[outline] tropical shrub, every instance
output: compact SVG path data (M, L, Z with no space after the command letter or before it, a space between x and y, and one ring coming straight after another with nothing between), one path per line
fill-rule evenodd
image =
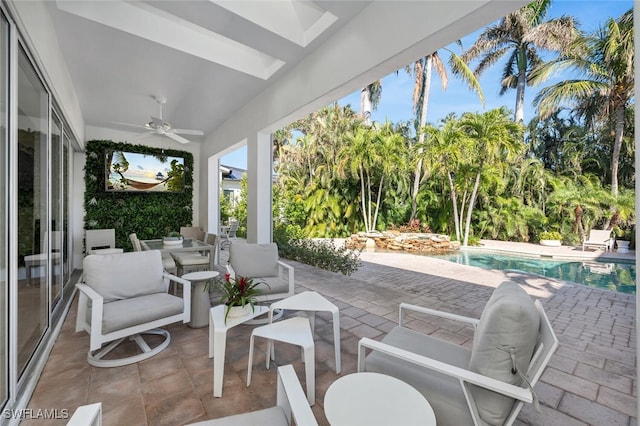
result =
M557 240L562 241L562 234L556 231L549 231L545 232L541 232L540 235L540 240Z
M425 223L421 223L419 219L411 219L407 224L398 226L391 224L389 228L391 230L396 230L403 233L430 233L431 231L429 225Z
M279 255L282 257L334 272L339 272L345 275L350 275L357 270L360 265L359 256L360 253L343 247L338 247L330 240L315 240L304 238L302 229L296 225L279 225L274 228L273 238L278 246Z

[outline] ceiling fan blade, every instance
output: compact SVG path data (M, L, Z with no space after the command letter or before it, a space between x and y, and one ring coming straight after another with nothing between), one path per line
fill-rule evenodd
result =
M156 134L156 131L149 131L139 134L138 134L127 140L130 142L145 138L146 137L150 135Z
M200 136L204 135L204 132L199 130L185 129L173 129L172 132L179 134L195 135L199 135Z
M120 122L112 122L112 124L114 124L122 126L132 127L146 129L146 128L144 125L140 125L128 123Z
M178 142L185 144L190 142L190 141L172 132L165 132L164 135Z

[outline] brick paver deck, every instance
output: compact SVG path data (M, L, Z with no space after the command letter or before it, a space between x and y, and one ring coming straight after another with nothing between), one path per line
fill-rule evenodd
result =
M535 298L540 298L560 340L560 346L535 389L540 402L540 412L526 405L515 424L522 425L618 425L633 426L637 424L636 363L636 295L626 295L519 274L483 270L419 256L400 254L363 252L363 267L350 278L294 262L297 291L314 290L326 296L341 309L342 375L356 372L357 340L362 337L381 338L396 322L399 302L408 302L477 318L495 287L506 278L518 282ZM181 324L170 327L173 342L162 354L143 362L120 368L102 369L89 366L85 360L88 343L87 333L74 333L75 306L67 319L28 408L66 408L72 411L81 404L103 401L104 425L177 425L269 406L275 404L275 370L265 370L263 355L256 354L251 388L245 387L250 326L233 328L228 337L223 398L212 398L212 362L207 357L207 329L191 329ZM319 312L316 324L316 403L313 410L320 424L327 424L322 410L325 391L336 378L333 356L332 330L329 316ZM412 325L447 340L464 345L471 345L472 331L450 321L417 322ZM277 364L292 363L303 383L304 377L298 349L277 345ZM23 424L40 424L35 420Z

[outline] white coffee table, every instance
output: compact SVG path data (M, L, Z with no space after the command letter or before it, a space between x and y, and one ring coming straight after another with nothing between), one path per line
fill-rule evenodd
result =
M340 378L331 385L326 392L324 402L324 408L327 419L332 426L350 425L348 426L363 425L369 426L376 425L409 425L436 426L436 420L434 412L426 398L412 386L393 377L383 374L368 372L350 374Z
M209 358L213 357L213 397L221 397L222 393L226 344L226 338L227 330L235 326L246 322L258 316L268 313L270 307L266 306L256 305L254 311L242 317L228 317L225 323L225 305L218 305L211 308L209 312Z

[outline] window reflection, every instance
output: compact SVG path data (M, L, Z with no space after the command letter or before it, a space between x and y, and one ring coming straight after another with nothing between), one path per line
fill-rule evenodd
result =
M48 295L47 282L49 266L48 250L47 179L48 94L23 50L21 48L18 57L18 216L17 243L19 268L25 271L24 278L18 281L18 370L22 373L29 359L46 329L48 320Z

